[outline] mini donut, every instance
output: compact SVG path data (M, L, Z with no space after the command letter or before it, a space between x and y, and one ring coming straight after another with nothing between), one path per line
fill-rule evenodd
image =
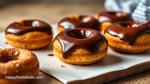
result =
M58 32L61 32L65 30L77 28L89 28L97 30L99 30L99 25L100 25L97 19L91 16L83 15L77 15L68 17L63 18L60 22L59 20L58 27Z
M8 44L12 45L12 46L17 48L32 49L37 49L45 47L49 45L50 44L53 37L52 29L50 25L43 21L39 20L22 20L14 22L10 24L9 24L5 30L5 34L6 40L8 43Z
M102 29L100 29L103 34L104 32L105 31L107 27L109 27L112 23L120 21L131 20L130 14L123 12L101 12L96 15L96 20L97 18L100 23L100 28Z
M23 49L11 48L8 48L4 49L0 49L0 84L14 84L18 83L23 84L19 82L23 82L28 81L30 80L17 79L13 80L14 79L9 79L9 77L22 76L38 76L39 74L39 62L35 54L28 50Z
M104 57L106 56L108 46L107 42L103 36L97 31L92 29L82 28L75 28L77 29L73 29L67 30L58 34L55 38L53 44L53 49L54 55L58 57L61 60L66 63L73 64L82 65L91 64L96 62L100 60Z
M135 21L120 21L122 22L117 22L112 24L112 25L108 27L104 34L105 37L108 41L109 46L113 49L120 52L127 53L143 53L149 50L150 48L150 27L147 26L147 25L134 22Z

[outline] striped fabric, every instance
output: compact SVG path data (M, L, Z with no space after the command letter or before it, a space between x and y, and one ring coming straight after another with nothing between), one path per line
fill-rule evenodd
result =
M132 17L135 21L143 23L146 23L150 21L150 0L141 0L139 4L132 14Z
M123 11L128 13L132 13L132 18L137 22L145 23L149 21L150 21L150 0L106 0L105 3L105 7L107 11Z
M124 11L128 13L130 13L134 11L134 10L137 6L139 2L139 0L105 0L105 4L104 5L107 11Z

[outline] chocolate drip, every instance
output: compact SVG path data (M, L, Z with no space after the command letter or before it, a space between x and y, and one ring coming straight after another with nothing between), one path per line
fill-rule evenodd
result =
M38 20L24 20L20 22L16 22L12 23L9 25L8 26L5 31L6 34L9 34L7 33L11 34L20 35L24 34L28 32L36 31L45 32L49 34L52 34L51 26L48 24L42 21Z
M130 45L132 45L136 42L135 41L137 38L138 37L141 35L146 34L150 34L150 27L146 26L148 25L132 22L134 21L125 21L123 22L117 22L111 25L106 31L108 33L114 36L116 36L123 40L127 41Z
M122 12L102 12L98 14L97 17L100 23L102 23L108 21L114 22L127 20L131 20L130 14L129 14Z
M85 29L78 28L76 29L74 29L63 32L56 36L58 37L54 38L56 39L60 42L63 53L63 57L66 58L68 57L70 53L74 51L74 50L78 48L82 48L87 50L91 52L92 53L96 53L99 49L99 47L103 44L105 40L104 38L99 32L92 29L88 29L84 28Z
M64 29L68 29L81 28L89 28L97 30L99 30L99 25L100 25L98 21L98 19L97 21L94 17L90 16L86 16L82 15L78 17L67 17L63 19L58 23L59 25L60 26L64 28Z

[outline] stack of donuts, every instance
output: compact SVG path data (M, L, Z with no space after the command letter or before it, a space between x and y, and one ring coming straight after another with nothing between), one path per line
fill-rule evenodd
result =
M47 23L41 20L31 19L25 19L16 21L8 25L6 29L5 30L5 36L6 40L10 45L14 47L15 48L11 48L1 49L0 52L0 83L5 81L9 82L5 78L6 75L38 75L39 71L39 62L35 54L29 50L32 50L44 48L52 45L54 55L56 56L62 61L66 63L72 64L83 65L95 63L103 58L107 55L108 46L114 50L119 52L126 53L134 54L137 53L143 53L149 50L150 48L150 28L149 23L145 24L143 24L135 22L131 19L130 14L129 14L122 12L100 12L102 13L98 13L95 17L86 15L78 15L65 17L61 19L58 23L58 27L57 29L58 33L56 37L53 37L53 30L50 24Z

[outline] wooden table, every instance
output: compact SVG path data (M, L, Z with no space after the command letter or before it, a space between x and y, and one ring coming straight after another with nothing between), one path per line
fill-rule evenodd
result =
M104 10L103 6L100 4L21 4L17 5L11 5L7 7L3 8L0 9L0 27L5 28L9 23L14 21L18 19L28 18L29 19L39 19L47 21L49 23L53 24L58 22L61 18L66 16L80 14L93 15L93 16L99 12ZM111 82L108 84L150 84L150 71L146 71L141 73L117 80ZM49 75L45 74L43 74L45 78L42 82L44 84L62 84L62 83L53 77ZM42 84L39 81L35 84Z

